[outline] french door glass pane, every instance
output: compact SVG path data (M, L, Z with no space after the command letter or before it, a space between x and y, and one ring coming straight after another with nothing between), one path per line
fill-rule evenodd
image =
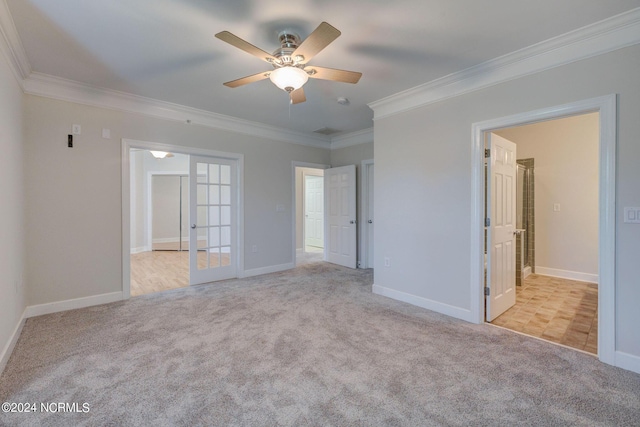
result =
M221 178L220 183L225 184L229 185L231 182L231 167L228 165L222 165L220 169L221 174Z
M232 167L226 164L202 163L197 162L196 214L198 243L197 247L196 264L198 270L213 269L223 266L232 265L231 253L232 209L231 195L232 175Z
M209 164L209 183L218 183L220 182L219 177L220 171L219 173L220 167L218 164Z

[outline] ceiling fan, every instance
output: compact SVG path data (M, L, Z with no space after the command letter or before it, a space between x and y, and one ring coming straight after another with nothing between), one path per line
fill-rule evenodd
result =
M227 31L223 31L215 35L215 37L265 61L273 66L273 70L262 72L224 83L228 87L233 88L269 78L275 85L290 94L290 103L295 104L307 101L302 87L310 77L314 78L356 84L363 73L307 65L310 60L339 36L341 32L326 22L322 22L302 43L300 37L292 31L288 30L281 31L278 35L281 47L270 54Z

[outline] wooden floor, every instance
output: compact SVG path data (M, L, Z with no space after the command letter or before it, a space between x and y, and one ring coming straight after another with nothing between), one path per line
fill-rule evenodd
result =
M157 246L164 249L140 253L131 255L131 297L189 286L189 250L178 251L169 249L177 247L177 243L170 243ZM298 264L303 264L311 262L322 262L322 248L306 247L303 255L298 258ZM213 265L217 265L218 261L223 267L230 264L229 254L220 254L219 259L217 254L210 254L209 261ZM203 251L198 251L198 264L200 268L204 268L207 261L207 254Z
M136 296L156 292L189 286L189 251L150 251L131 255L131 296Z
M595 354L597 354L597 340L598 286L594 283L581 282L533 274L524 280L523 286L517 286L516 297L516 304L492 322L493 324L567 346Z

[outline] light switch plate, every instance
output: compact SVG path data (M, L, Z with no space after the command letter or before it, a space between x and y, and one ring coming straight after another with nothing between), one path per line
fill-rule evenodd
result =
M77 135L81 134L81 125L75 124L73 125L72 126L72 133Z
M640 207L624 207L624 223L629 223L640 224Z

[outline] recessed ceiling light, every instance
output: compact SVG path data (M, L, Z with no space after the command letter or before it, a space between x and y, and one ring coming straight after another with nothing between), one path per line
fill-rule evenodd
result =
M337 100L338 104L343 105L349 105L350 103L349 99L348 99L344 97L339 97Z

